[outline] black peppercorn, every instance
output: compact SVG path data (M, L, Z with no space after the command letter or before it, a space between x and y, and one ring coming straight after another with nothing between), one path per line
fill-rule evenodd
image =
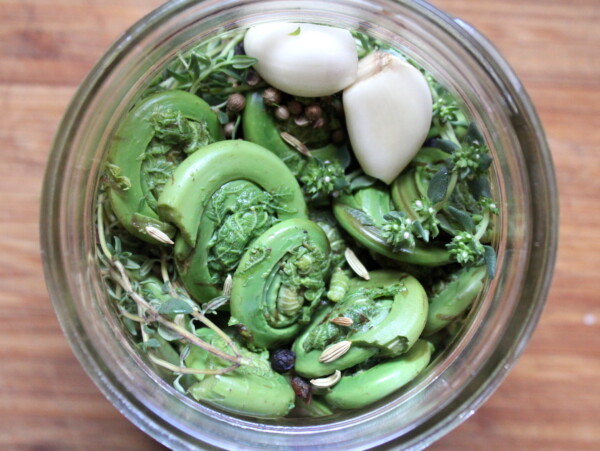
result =
M271 365L273 370L279 373L284 373L290 371L294 367L296 355L292 350L288 349L279 349L272 352L271 357Z

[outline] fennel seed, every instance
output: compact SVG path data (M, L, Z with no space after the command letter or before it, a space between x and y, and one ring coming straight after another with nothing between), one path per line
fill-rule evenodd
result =
M319 362L324 363L328 363L332 362L336 360L348 352L352 345L352 341L345 340L334 344L326 348L321 354L319 358Z
M311 379L310 382L312 385L318 388L327 388L332 386L336 384L341 378L341 374L340 370L336 370L334 373L329 376L321 378L315 379Z
M356 255L349 247L345 251L345 258L347 262L353 271L360 277L366 280L370 280L369 272Z
M229 296L217 296L206 303L202 305L201 313L204 314L211 312L215 312L219 308L229 302L230 298Z
M329 320L331 323L342 326L349 326L353 325L353 321L351 318L347 317L337 317Z
M146 226L145 229L146 233L158 241L167 244L173 245L174 243L164 232L157 228L152 226Z
M291 146L300 153L308 157L312 156L309 150L305 144L292 135L286 132L281 132L280 136L285 142Z
M224 282L223 289L223 296L227 297L231 297L232 285L232 278L231 274L228 274Z

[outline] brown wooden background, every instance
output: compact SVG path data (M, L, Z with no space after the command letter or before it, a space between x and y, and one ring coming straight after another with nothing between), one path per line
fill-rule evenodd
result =
M560 191L561 223L559 258L547 307L530 345L502 386L470 420L434 445L432 449L600 449L600 148L600 0L434 0L434 4L472 23L491 39L517 71L536 105L544 123L555 162ZM56 126L76 87L106 48L131 24L162 2L155 0L0 0L0 449L160 449L159 445L136 429L107 402L81 369L62 335L45 290L38 247L38 212L44 165Z

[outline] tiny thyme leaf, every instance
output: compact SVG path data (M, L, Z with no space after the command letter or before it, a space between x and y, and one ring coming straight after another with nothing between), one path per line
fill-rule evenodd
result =
M223 125L227 124L229 121L229 117L226 112L222 111L218 111L217 116L218 114L218 119L220 124Z
M152 348L159 348L160 346L160 345L159 341L154 338L151 338L146 341L143 343L145 350Z
M345 210L348 214L357 220L361 225L366 226L374 226L375 224L372 218L367 214L361 210L353 208L347 207Z
M434 139L429 142L429 147L437 148L449 154L454 153L459 147L457 144L449 140L443 139Z
M370 187L376 183L376 179L365 174L362 174L352 179L350 183L350 191L356 191L360 189Z
M432 178L429 184L428 189L427 195L432 204L440 203L445 197L448 189L450 178L449 172L447 167L443 166Z
M495 275L497 267L497 258L496 253L493 247L486 245L484 248L484 258L486 266L487 272L490 278L493 279Z
M484 175L474 179L468 183L469 188L471 193L476 200L482 197L492 198L492 196L490 187L488 179Z
M446 210L452 217L465 231L473 233L475 226L473 219L470 213L467 212L454 207L455 206L449 205Z
M161 304L159 310L159 314L165 314L169 315L174 314L191 314L194 310L190 304L182 299L176 298L172 298L167 301Z
M464 141L468 143L472 143L476 141L480 142L484 142L483 136L474 122L471 122L468 128L464 138Z
M239 70L243 69L247 69L251 67L259 61L256 58L245 55L236 55L231 62L232 67Z
M134 336L137 336L138 334L137 326L135 322L128 318L123 318L123 321L129 333Z
M291 36L296 36L300 35L301 29L301 28L299 25L294 31L289 33L288 35Z
M160 336L160 337L169 342L181 339L182 337L178 334L172 331L168 328L164 326L162 324L158 326L157 331Z
M419 237L425 242L429 242L430 234L429 230L426 229L420 221L414 221L413 224L414 233Z
M191 348L189 344L185 346L184 346L180 354L180 366L184 367L185 365L185 361L189 355L191 350Z

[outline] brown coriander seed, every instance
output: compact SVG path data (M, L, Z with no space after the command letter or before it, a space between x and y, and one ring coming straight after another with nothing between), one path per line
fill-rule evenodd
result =
M261 82L261 78L255 70L251 69L250 69L247 74L246 78L246 82L249 86L253 87L260 83Z
M281 103L282 99L282 95L280 91L274 88L270 87L264 90L262 95L264 103L268 106L277 106Z
M304 112L306 117L311 121L315 121L322 117L323 112L320 106L316 104L311 104L306 107Z
M299 102L296 100L290 100L292 101L288 102L287 107L291 115L297 116L300 115L303 111L303 105Z
M341 129L337 129L332 132L331 138L334 143L339 144L345 141L346 137L345 132Z
M229 122L223 126L223 131L226 137L229 138L233 136L233 133L235 129L235 123L233 122Z
M242 112L245 106L246 102L245 96L239 93L233 93L228 96L227 101L227 105L226 107L228 112L230 112L234 114L238 114Z
M277 107L274 114L277 119L281 121L285 121L290 118L290 113L287 107L283 106L278 106L280 107Z

